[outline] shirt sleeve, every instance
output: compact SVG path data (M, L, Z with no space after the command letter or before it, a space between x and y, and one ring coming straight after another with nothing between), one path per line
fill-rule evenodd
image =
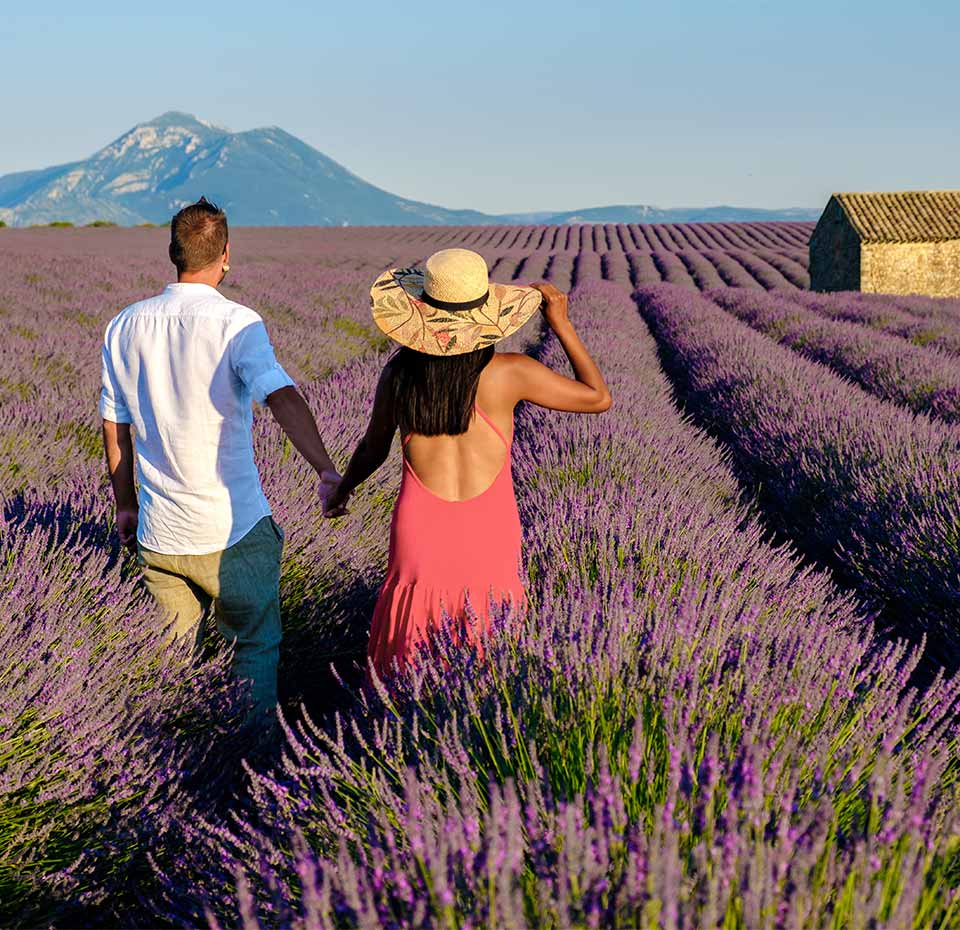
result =
M248 389L256 402L262 404L271 393L284 387L295 386L293 381L277 361L263 321L258 319L243 328L230 342L231 362L234 370L242 382Z
M102 419L117 423L132 424L132 418L117 380L115 371L108 347L105 343L102 349L102 382L99 405L99 409Z

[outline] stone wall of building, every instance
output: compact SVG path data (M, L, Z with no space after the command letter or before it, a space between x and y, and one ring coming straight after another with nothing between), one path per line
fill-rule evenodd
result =
M811 291L833 291L860 290L860 277L861 245L859 237L835 198L831 198L812 235L809 246L809 269Z
M960 296L960 239L941 242L917 243L865 243L860 246L860 290L868 292L899 294L921 294L935 296ZM813 251L811 245L811 288L816 289L813 285Z

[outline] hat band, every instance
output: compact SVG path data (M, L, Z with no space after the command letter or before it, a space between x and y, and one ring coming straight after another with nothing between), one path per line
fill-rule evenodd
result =
M489 298L489 289L482 296L471 300L458 302L448 301L441 300L432 296L425 289L422 293L420 300L425 303L438 309L450 311L463 311L477 308L485 304Z

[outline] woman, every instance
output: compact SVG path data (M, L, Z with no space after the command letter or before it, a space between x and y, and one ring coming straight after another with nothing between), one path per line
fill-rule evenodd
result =
M550 409L595 414L609 409L612 399L601 374L567 317L567 297L546 282L529 287L490 284L485 259L468 249L446 249L428 257L424 269L393 269L382 274L372 288L373 314L378 326L402 347L386 363L378 383L369 424L341 480L327 501L327 516L343 514L350 493L384 463L398 427L403 443L403 476L391 526L388 572L373 615L368 651L369 661L380 676L413 657L418 646L441 621L444 610L455 619L473 611L485 631L494 608L508 601L518 608L526 602L519 574L521 531L512 482L510 459L514 408L523 399ZM494 344L520 328L540 308L571 362L575 377L565 377L523 354L495 353Z

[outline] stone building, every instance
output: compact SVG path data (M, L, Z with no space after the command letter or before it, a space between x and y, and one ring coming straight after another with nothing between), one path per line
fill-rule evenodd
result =
M818 291L854 290L879 293L960 296L960 190L877 193L836 193L830 199L811 237L809 248L811 289Z

